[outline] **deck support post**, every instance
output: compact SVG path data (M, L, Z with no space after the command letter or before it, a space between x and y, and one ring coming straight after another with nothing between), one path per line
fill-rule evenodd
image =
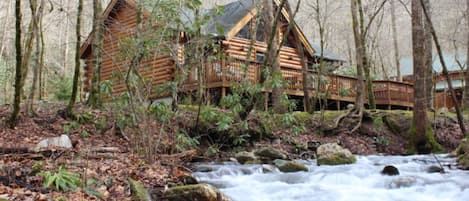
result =
M337 110L340 111L340 105L341 107L340 103L340 100L336 100Z
M264 103L265 111L268 111L268 107L269 97L269 92L265 92L265 99Z

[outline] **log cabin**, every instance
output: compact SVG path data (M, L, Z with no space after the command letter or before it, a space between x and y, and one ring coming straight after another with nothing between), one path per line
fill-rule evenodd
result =
M451 82L456 95L457 101L453 101L448 85L446 78L442 72L442 66L439 57L435 58L432 65L434 74L433 75L433 90L432 94L433 98L433 107L437 109L444 108L450 109L454 108L455 104L460 105L462 100L465 83L464 79L467 73L464 65L466 57L466 52L449 53L451 52L444 52L443 55L448 71L449 78ZM403 57L401 60L401 71L403 74L403 82L414 83L413 70L413 62L411 57Z
M219 44L223 57L205 64L205 84L208 92L219 98L229 93L232 86L236 85L242 80L247 80L254 83L259 82L263 62L267 47L262 24L255 20L258 9L254 0L239 0L225 5L222 15L213 16L202 28L203 34L211 37L214 43ZM282 77L288 84L284 91L289 97L301 100L303 95L303 81L301 59L297 45L300 44L305 53L304 59L310 68L308 72L312 78L317 74L313 68L321 59L327 63L328 71L332 72L335 68L343 64L344 60L330 52L324 51L321 58L321 48L302 32L301 28L292 20L287 11L283 8L278 31L280 38L286 39L278 54L281 66ZM121 78L113 75L125 72L129 65L129 61L119 59L121 52L125 50L122 44L127 38L134 37L137 24L136 13L136 4L134 0L112 0L104 12L105 26L103 64L101 72L101 80L110 80L113 84L113 95L119 95L127 90ZM175 79L177 61L183 63L185 59L184 47L188 47L183 38L188 36L180 32L181 46L175 56L171 54L160 54L144 59L140 62L143 68L138 69L141 75L150 80L152 86L156 87ZM381 108L411 108L413 104L413 87L411 83L407 83L391 81L374 81L374 89L377 106ZM354 102L356 94L355 89L357 78L331 74L326 77L326 86L319 90L328 94L328 108L345 108L347 104ZM92 35L91 33L80 50L81 57L85 62L85 78L84 89L86 93L89 89L93 70L92 61ZM180 91L190 93L197 89L198 78L192 70L187 74L187 78L180 87ZM192 12L181 11L183 23L190 23L194 16ZM255 34L257 39L252 45L250 37ZM313 94L316 90L314 84L308 88ZM215 11L207 8L201 13L210 13ZM264 92L268 95L270 91L264 88ZM154 94L153 98L161 98L161 96ZM274 5L278 5L279 0L274 0ZM291 30L286 36L289 25ZM297 34L295 38L293 31ZM300 41L295 41L296 37Z

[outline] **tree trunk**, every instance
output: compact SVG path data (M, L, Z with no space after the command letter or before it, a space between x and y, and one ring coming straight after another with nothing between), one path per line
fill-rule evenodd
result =
M356 1L359 14L359 21L358 21L360 29L360 40L361 46L363 50L360 54L362 58L362 64L364 72L366 83L366 87L365 87L368 97L368 102L370 109L376 109L375 99L373 89L373 84L372 79L370 73L370 68L371 68L367 54L366 45L366 37L365 24L364 13L363 9L362 0L358 0Z
M44 0L41 0L41 2L38 10L37 0L30 0L30 4L31 10L33 14L32 16L33 24L33 33L35 36L35 54L32 66L33 68L33 80L31 86L30 93L28 99L27 109L27 113L32 116L35 115L34 108L33 109L34 102L34 98L37 88L38 77L40 62L41 40L39 32L40 32L39 27L40 29L39 22L42 17L42 14L44 6Z
M68 11L70 11L70 5L69 7L71 1L69 0L68 0L65 6L66 6L66 8L65 10L67 11L65 19L65 31L64 35L65 41L64 45L65 45L63 53L64 54L63 67L63 76L66 77L67 75L67 71L69 48L69 28L70 30L69 21L69 16Z
M280 18L281 12L279 12L282 8L286 1L287 0L283 0L279 6L274 19L274 8L272 0L264 0L264 9L263 13L265 26L265 36L269 38L267 45L268 47L266 57L266 63L270 68L270 73L272 82L275 83L272 87L272 95L271 99L273 108L275 112L280 113L285 113L285 108L282 104L281 101L283 93L283 81L280 64L279 58L276 53L279 49L279 42L278 25Z
M102 16L102 6L100 1L95 0L93 3L93 42L92 46L93 62L92 66L93 72L91 83L91 88L88 101L88 105L92 107L100 107L102 103L100 89L101 76L102 58L103 50L102 50L104 35L103 37L104 27Z
M39 26L41 27L38 29L42 30L40 32L41 43L40 60L38 76L39 82L39 91L38 89L39 96L39 100L43 100L44 98L45 93L46 81L44 74L45 74L44 63L45 42L44 38L44 34L43 29L44 31L43 24L43 14L40 19Z
M73 107L76 101L77 96L78 92L78 87L79 83L78 83L80 75L80 70L81 66L80 59L81 34L81 15L83 8L83 0L78 0L77 16L76 21L76 36L75 57L75 65L73 81L72 92L70 100L66 110L67 116L72 116L73 114Z
M425 83L425 74L426 70L425 61L425 32L423 23L422 12L423 8L419 1L420 0L412 0L412 36L413 58L414 84L414 97L413 120L413 127L411 137L413 147L416 152L423 154L430 153L437 148L435 143L432 143L433 133L431 126L428 121L426 110Z
M454 106L456 111L458 121L461 131L464 136L467 136L466 130L465 128L464 121L456 95L452 85L452 82L449 76L448 69L445 62L442 49L439 43L438 38L429 14L426 9L424 0L420 0L420 4L423 9L423 12L427 21L428 21L429 29L433 38L436 48L442 67L442 72L446 79L448 86L448 88L451 94L452 99L455 104ZM414 0L417 1L418 3L418 0Z
M430 19L424 19L423 22L425 38L424 47L424 51L425 69L425 91L426 105L426 109L432 109L433 105L433 90L432 92L433 86L433 63L432 58L433 60L432 53L432 38L431 29L429 23ZM429 0L424 0L424 4L425 8L429 14L430 17L431 8Z
M365 99L364 95L365 91L364 75L363 70L363 54L365 54L364 49L362 45L361 38L361 34L359 28L359 24L357 14L357 0L351 0L352 25L355 45L356 59L357 76L356 95L355 106L354 110L358 113L362 113L360 112L363 111L364 107L364 103Z
M12 4L13 0L8 0L6 15L4 24L3 28L2 37L1 41L2 41L0 49L0 58L3 58L3 54L6 46L6 38L8 31L8 26L10 22L10 17ZM5 84L3 86L3 92L4 96L3 99L3 103L7 103L12 100L9 100L10 97L7 94L7 88L9 88L7 82L6 84L6 80L9 78L8 74L5 74L3 79L5 80Z
M392 32L393 36L394 54L394 58L396 66L395 67L397 75L397 81L402 82L402 78L400 70L400 62L399 47L398 40L397 35L398 37L397 30L396 15L395 6L395 2L396 1L392 0L390 2L389 0L391 7L391 14Z
M463 110L467 111L468 109L469 111L469 0L466 0L466 21L467 31L466 36L467 42L466 65L466 69L465 82L462 105Z
M21 29L22 20L21 5L21 0L16 0L15 7L15 15L16 21L15 26L16 34L15 38L16 56L16 60L15 91L13 107L13 110L9 119L9 127L13 129L14 128L16 127L18 116L20 110L21 96L22 91L21 88L22 87L21 82L23 78L22 77L22 53L21 34L22 36Z

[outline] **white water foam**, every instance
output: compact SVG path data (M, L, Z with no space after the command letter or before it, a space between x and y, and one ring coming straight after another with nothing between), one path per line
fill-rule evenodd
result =
M317 166L315 161L299 161L309 166L309 172L287 173L282 173L277 170L264 174L265 165L240 165L236 163L212 164L198 164L214 170L209 172L194 172L199 181L214 185L235 201L469 201L469 172L459 170L446 166L446 174L434 173L429 173L425 170L431 166L438 165L433 156L425 155L415 156L358 156L357 164L334 166ZM395 176L384 176L379 173L387 165L393 165L399 169L401 175ZM439 159L445 164L453 164L455 159L447 159L442 155L438 155Z

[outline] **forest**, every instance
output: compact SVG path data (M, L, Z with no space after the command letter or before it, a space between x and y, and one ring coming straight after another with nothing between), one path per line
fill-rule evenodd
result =
M0 7L0 200L107 200L222 201L393 200L465 200L469 195L469 137L469 49L469 0L148 0L2 0Z

